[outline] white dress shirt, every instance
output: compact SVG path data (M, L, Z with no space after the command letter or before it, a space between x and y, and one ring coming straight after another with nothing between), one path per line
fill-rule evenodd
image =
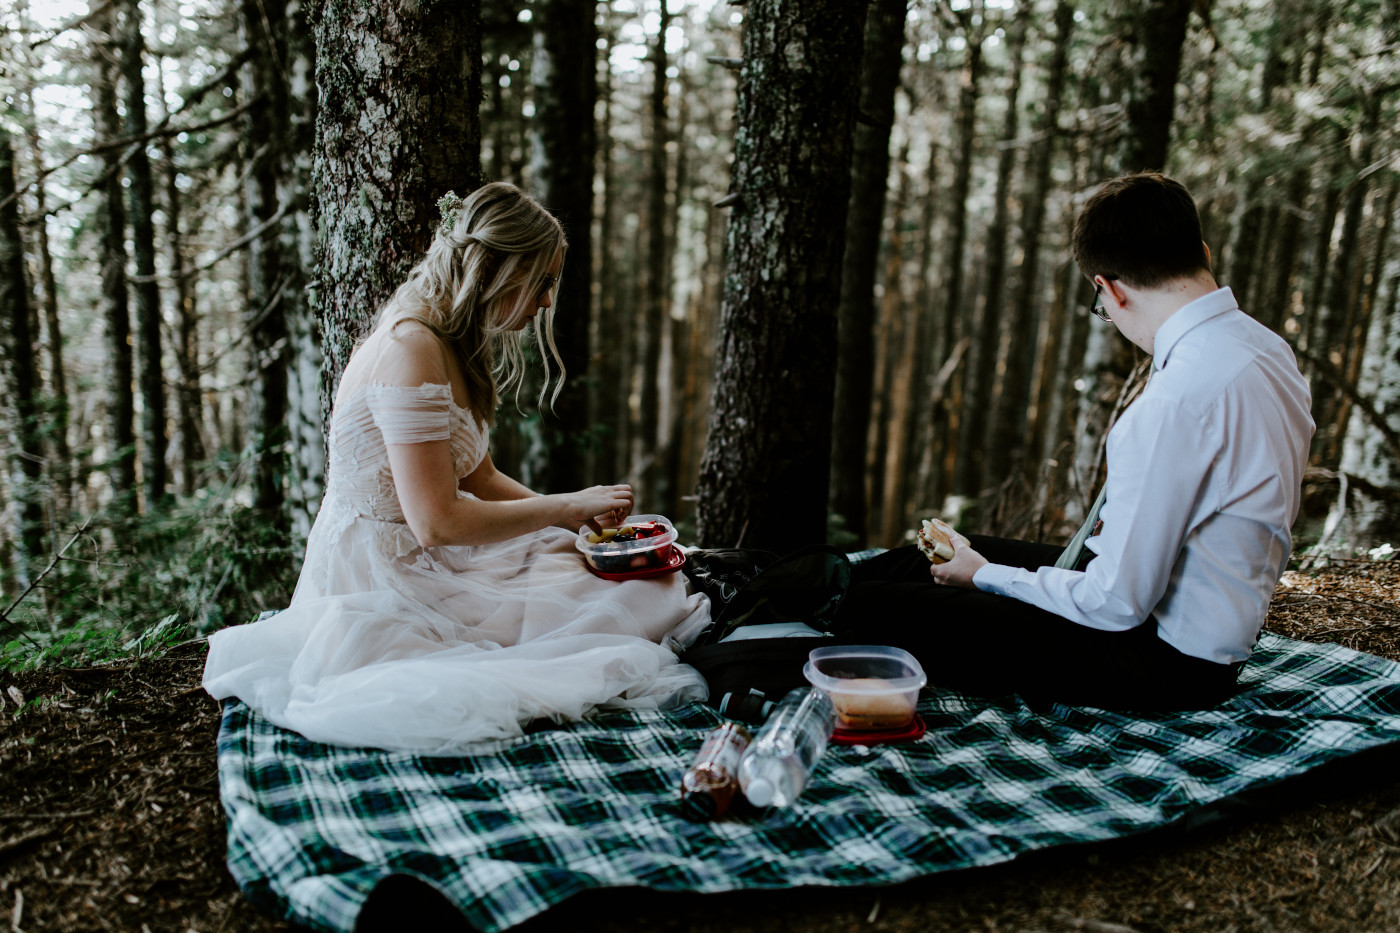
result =
M1155 616L1159 636L1182 653L1222 664L1246 659L1254 645L1274 589L1291 555L1291 525L1299 509L1302 478L1314 429L1308 386L1286 341L1239 310L1231 289L1223 288L1183 306L1163 323L1153 339L1155 378L1110 430L1107 443L1108 470L1101 532L1086 544L1097 555L1084 572L1048 567L1033 572L997 564L982 566L973 577L978 589L1019 599L1081 624L1108 631L1128 630Z

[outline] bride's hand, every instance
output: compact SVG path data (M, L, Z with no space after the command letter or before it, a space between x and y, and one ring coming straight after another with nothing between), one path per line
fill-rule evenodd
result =
M632 512L633 495L630 485L598 485L566 496L567 514L565 520L576 526L586 524L595 532L601 532L601 521L612 519L619 522Z

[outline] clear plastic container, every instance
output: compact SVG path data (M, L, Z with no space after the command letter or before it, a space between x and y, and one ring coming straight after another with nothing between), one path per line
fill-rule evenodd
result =
M831 646L812 650L803 674L813 686L827 694L835 707L838 727L846 731L874 732L906 728L914 721L919 690L928 682L925 674L917 660L905 650L887 646Z
M672 556L672 547L677 537L673 524L664 516L657 514L636 514L628 517L626 523L615 531L622 532L629 528L658 533L624 540L616 540L626 534L609 536L604 540L590 540L599 536L586 526L580 528L576 541L576 547L595 570L605 573L626 573L664 568Z
M739 782L744 795L752 805L786 807L796 799L805 787L817 762L827 745L835 725L835 713L830 699L820 689L800 688L788 693L774 710L744 754L739 766Z

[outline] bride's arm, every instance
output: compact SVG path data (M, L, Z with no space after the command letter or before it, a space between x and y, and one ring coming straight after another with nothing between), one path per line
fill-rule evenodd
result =
M488 452L477 467L459 481L458 488L481 499L491 501L513 500L534 497L540 495L521 483L496 469Z
M619 509L630 512L633 496L628 486L598 486L572 493L495 501L458 497L452 458L447 440L420 443L386 445L400 505L409 526L422 546L487 544L505 540L555 524L570 522L576 528L590 517Z

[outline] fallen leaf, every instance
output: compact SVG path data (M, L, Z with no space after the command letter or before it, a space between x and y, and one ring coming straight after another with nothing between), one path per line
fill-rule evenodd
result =
M17 687L13 685L7 688L7 694L17 706L21 706L25 703L25 698L23 694Z

